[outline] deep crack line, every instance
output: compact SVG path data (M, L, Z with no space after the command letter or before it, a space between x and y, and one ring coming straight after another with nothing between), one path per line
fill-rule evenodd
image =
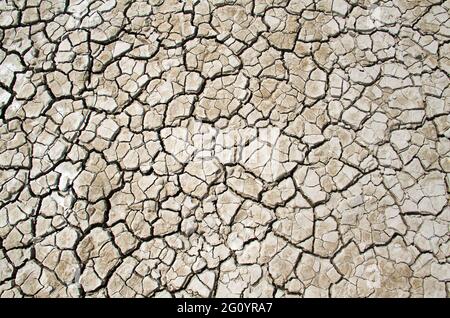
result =
M440 297L450 295L449 231L450 227L450 124L449 115L450 25L448 1L386 1L377 4L345 0L259 1L98 0L61 2L52 0L43 2L2 1L0 9L0 297Z

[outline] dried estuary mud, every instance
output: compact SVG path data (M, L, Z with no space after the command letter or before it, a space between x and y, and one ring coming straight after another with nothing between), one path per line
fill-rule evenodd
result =
M450 1L364 0L197 0L193 1L69 0L0 1L0 297L239 297L448 297L450 289L449 236L450 131L449 75L450 67Z

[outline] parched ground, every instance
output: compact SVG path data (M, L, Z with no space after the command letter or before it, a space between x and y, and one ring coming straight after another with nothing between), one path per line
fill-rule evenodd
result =
M0 297L6 297L341 297L448 297L450 293L450 93L450 0L217 0L213 1L47 0L5 0L0 3Z

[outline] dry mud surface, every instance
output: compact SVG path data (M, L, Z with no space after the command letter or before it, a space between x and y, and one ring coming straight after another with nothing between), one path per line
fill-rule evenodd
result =
M179 1L77 0L0 1L0 297L406 297L449 297L450 288L449 195L450 169L449 73L450 69L450 1L428 0L299 0Z

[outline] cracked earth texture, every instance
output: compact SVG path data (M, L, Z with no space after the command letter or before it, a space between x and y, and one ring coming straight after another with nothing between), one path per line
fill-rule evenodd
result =
M169 1L12 0L0 1L0 297L448 297L450 293L449 191L450 179L450 87L450 1L432 0L279 0Z

